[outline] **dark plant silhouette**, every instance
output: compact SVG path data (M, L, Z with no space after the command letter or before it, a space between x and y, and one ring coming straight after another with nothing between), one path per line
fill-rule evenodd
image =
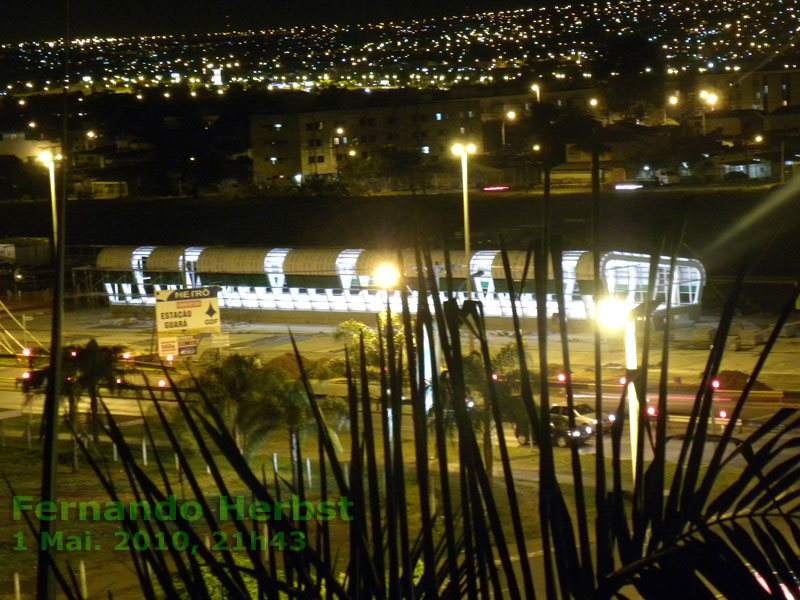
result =
M536 510L524 512L504 433L503 393L493 376L493 364L480 303L430 296L431 303L421 303L414 319L404 296L402 353L395 343L395 322L388 319L379 330L380 394L371 398L364 341L348 351L349 461L343 462L299 354L300 388L290 386L292 424L313 419L318 436L319 488L306 490L301 478L289 486L254 470L241 453L225 403L211 397L219 391L198 387L199 406L188 404L177 387L174 391L181 414L193 436L187 446L178 441L156 395L152 399L165 435L195 498L203 508L203 520L169 522L125 521L129 532L183 529L197 552L131 551L144 596L207 598L220 590L229 598L614 598L715 598L781 598L781 585L796 589L800 566L795 549L800 536L800 473L795 456L800 418L795 410L781 409L751 433L732 443L739 415L793 307L800 285L794 287L721 435L708 429L713 391L710 382L718 372L738 293L724 307L685 434L678 439L668 437L669 303L657 384L658 417L649 422L644 416L654 319L646 310L640 331L644 344L639 370L628 372L640 399L639 444L649 446L652 460L637 452L635 485L631 486L621 442L627 419L623 409L610 430L599 427L594 475L573 446L559 461L551 443L547 364L548 324L542 304L537 322L539 360L531 361L524 348L515 297L520 282L513 281L507 255L502 255L513 313L520 402L536 445L532 458L537 472ZM354 519L342 523L334 537L329 522L293 522L290 515L266 523L270 536L302 531L308 544L297 550L210 551L203 543L203 531L221 528L210 504L217 495L228 495L233 473L253 499L271 503L289 491L303 498L351 500ZM488 423L496 429L503 476L492 478L465 402L450 403L456 434L456 444L447 443L443 398L466 398L468 366L462 345L463 327L470 327L483 370ZM570 374L569 339L564 318L560 239L537 240L530 262L538 298L554 289L562 317L557 319L565 372ZM118 446L129 483L138 498L156 503L170 494L170 478L159 462L157 473L140 466L111 414L106 432ZM442 364L448 375L426 380L423 344L439 338ZM417 287L425 298L436 282L430 258L420 255ZM120 494L97 457L85 452L110 499ZM213 485L201 485L188 457L196 452L210 471ZM257 522L238 520L230 524L244 536L260 530ZM667 464L667 444L679 444L677 461ZM567 404L574 407L574 389L569 375L565 382ZM734 458L745 460L740 473L726 471ZM655 297L655 258L650 268L650 297ZM602 399L602 372L596 371L597 397ZM718 480L727 472L733 483L722 489ZM534 578L534 559L541 561L543 575ZM236 381L229 393L244 394ZM432 400L432 412L425 412L426 396ZM710 443L712 459L702 459ZM410 428L414 440L403 440ZM769 592L755 578L758 572Z

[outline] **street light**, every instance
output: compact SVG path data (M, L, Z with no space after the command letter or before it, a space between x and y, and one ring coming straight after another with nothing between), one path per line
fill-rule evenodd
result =
M667 98L667 104L664 105L664 115L663 122L665 126L668 120L668 116L667 111L668 106L674 107L678 105L679 99L677 95L673 94Z
M718 100L718 97L716 93L705 91L707 90L702 90L699 95L701 99L705 101L709 106L711 111L713 111L714 107ZM706 134L706 121L705 110L702 110L701 114L702 130L702 135L705 136Z
M400 274L393 264L385 263L378 266L374 272L373 277L378 287L389 290L395 287L400 279Z
M50 151L43 151L38 156L39 161L48 167L49 173L52 218L53 226L53 246L54 252L57 245L58 218L57 214L56 199L55 172L55 165L54 161L62 158L60 154L54 156Z
M335 130L337 137L333 137L331 140L331 150L333 157L335 160L337 175L341 175L340 162L341 152L339 151L339 147L343 146L346 138L338 137L343 135L345 131L343 127L337 127Z
M538 84L533 84L531 87L531 91L533 91L536 95L536 102L540 104L540 88Z
M453 154L461 158L462 183L463 205L464 229L465 269L467 277L467 281L466 290L468 299L471 299L472 284L469 272L470 268L470 240L469 217L468 182L468 167L467 158L468 154L472 154L476 152L476 147L474 143L465 144L457 143L450 148Z
M626 363L626 369L630 372L637 370L637 352L636 347L635 324L630 310L627 304L621 300L609 299L599 300L597 305L596 318L601 326L610 330L617 330L624 329L624 340ZM632 378L626 379L627 386L628 404L633 482L635 488L636 480L636 469L638 449L638 429L639 413L638 400L635 387Z
M749 144L746 140L743 142L743 146L745 157L745 173L749 179L751 175L750 162L749 148ZM752 143L757 144L761 143L764 139L762 135L758 134L754 136Z
M511 110L506 112L501 121L501 145L504 147L506 144L505 126L506 120L513 121L516 117L515 111Z
M589 101L590 106L594 107L598 106L599 102L597 98L591 98Z

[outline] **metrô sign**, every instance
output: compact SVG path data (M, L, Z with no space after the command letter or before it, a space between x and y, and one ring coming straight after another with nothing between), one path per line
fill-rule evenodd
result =
M157 332L161 334L210 333L219 333L221 329L221 321L216 286L206 288L195 288L172 290L159 290L155 292L156 304L155 303Z

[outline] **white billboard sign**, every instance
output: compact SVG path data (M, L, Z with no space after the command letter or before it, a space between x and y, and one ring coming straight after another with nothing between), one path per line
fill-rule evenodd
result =
M216 286L206 288L195 288L172 290L159 290L155 292L156 304L155 303L157 332L161 335L172 335L192 333L219 333L221 329L220 313Z

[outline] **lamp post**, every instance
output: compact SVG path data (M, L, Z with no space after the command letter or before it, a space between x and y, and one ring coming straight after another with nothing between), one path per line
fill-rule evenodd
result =
M668 121L668 115L667 111L669 106L676 107L679 101L679 97L675 94L668 96L667 102L664 106L664 113L663 124L666 125Z
M745 173L750 180L750 164L749 143L745 140L743 143L745 159ZM763 136L759 134L754 137L752 143L757 144L761 143L763 140Z
M39 161L43 163L48 168L49 174L50 197L51 203L52 224L53 228L53 240L52 242L53 254L54 256L58 241L58 219L56 201L55 168L55 160L61 160L61 154L55 155L48 151L43 151L38 156Z
M637 369L637 358L635 324L632 314L625 302L612 299L605 299L597 303L596 317L601 326L610 330L624 330L624 341L626 364L626 370L630 373ZM627 381L628 411L630 434L632 469L634 488L636 484L636 469L638 450L639 405L633 378L628 377Z
M506 137L505 126L506 120L512 121L516 118L516 114L513 110L505 113L501 121L501 146L505 148L506 142Z
M709 106L712 112L714 109L714 107L718 100L717 94L704 90L700 92L700 98L706 102ZM701 110L701 123L702 135L705 136L706 134L706 117L705 110Z
M540 103L540 88L538 84L533 84L531 87L531 91L535 93L536 95L536 100L537 104Z
M450 148L454 155L459 156L461 160L462 182L463 209L464 227L464 242L466 282L467 299L471 299L472 285L470 274L470 238L469 215L468 180L468 165L467 158L468 154L474 154L476 150L475 144L471 143L466 144L456 143Z
M342 137L345 131L343 127L337 127L335 131L336 137L332 138L331 142L333 157L335 160L337 177L341 175L340 164L340 158L341 154L340 149L344 144L344 138Z

